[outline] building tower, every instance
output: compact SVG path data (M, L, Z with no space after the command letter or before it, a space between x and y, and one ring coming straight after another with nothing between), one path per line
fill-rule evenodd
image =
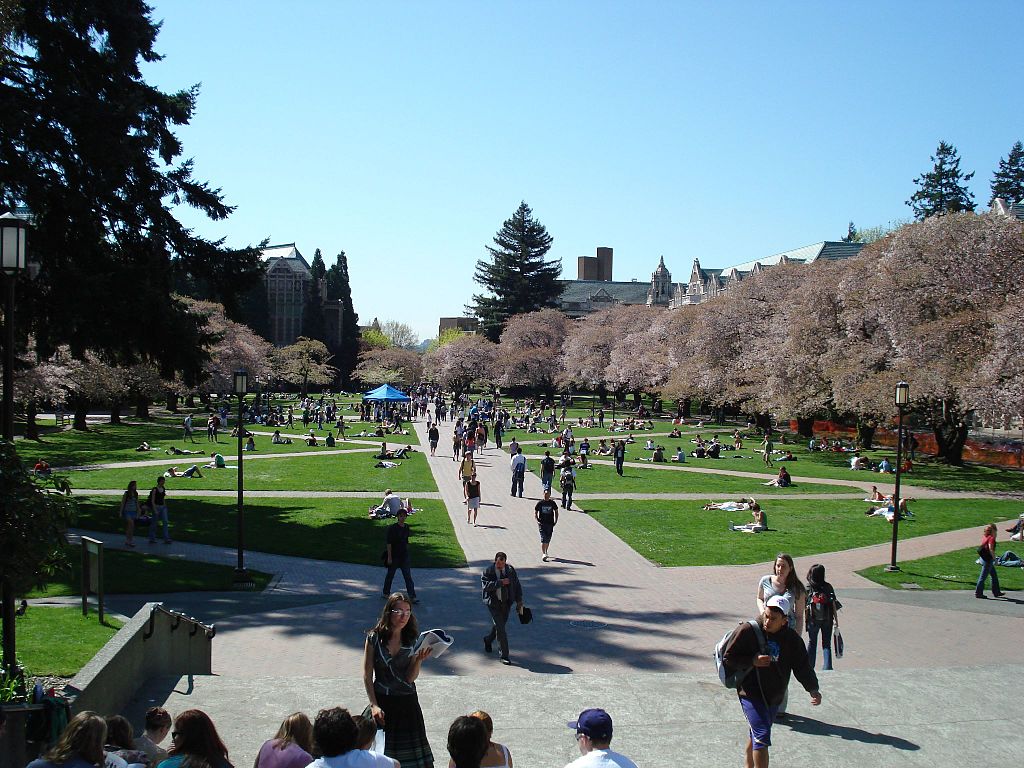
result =
M652 274L651 283L648 293L646 302L648 306L667 306L673 296L673 288L671 275L665 265L663 255L660 259L658 267Z

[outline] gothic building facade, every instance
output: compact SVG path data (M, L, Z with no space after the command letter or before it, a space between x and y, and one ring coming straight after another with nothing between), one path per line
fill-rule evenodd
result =
M261 253L265 268L265 286L267 294L269 314L270 340L276 347L284 347L294 343L302 333L304 314L308 309L307 300L313 278L309 264L293 243L266 247ZM337 349L341 342L343 323L343 313L340 301L328 301L323 299L319 310L323 313L326 338L322 340L332 349ZM320 297L326 296L326 280L320 280Z

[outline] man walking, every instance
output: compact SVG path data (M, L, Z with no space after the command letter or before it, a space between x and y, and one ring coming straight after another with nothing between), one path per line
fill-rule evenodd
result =
M527 459L522 453L522 448L517 448L511 459L512 484L511 489L511 495L522 498Z
M415 588L412 577L408 544L410 533L410 528L406 523L407 509L400 508L397 513L397 522L388 527L386 542L386 558L387 572L383 587L383 596L386 600L390 595L393 581L397 569L401 569L405 583L406 591L413 604L419 602L415 594Z
M615 443L614 456L615 470L619 476L623 476L623 467L625 455L625 442L621 440Z
M822 698L815 673L808 661L807 652L801 637L787 625L791 606L788 597L777 595L768 599L763 614L757 618L758 628L746 621L736 629L726 645L723 655L723 663L728 673L749 669L738 690L739 699L749 727L749 740L746 747L745 768L767 768L769 761L768 749L771 744L771 729L780 705L784 699L791 671L810 695L812 705L820 705Z
M550 492L552 486L555 463L554 459L550 455L550 451L545 451L544 458L540 461L542 486L545 491Z
M611 750L610 747L613 731L612 719L604 709L585 709L575 721L567 723L568 727L576 731L576 738L581 757L567 764L565 768L637 768L634 762L627 757Z
M492 622L492 628L489 634L483 638L485 652L492 653L494 638L498 639L501 663L511 665L506 626L512 603L517 605L517 613L521 614L523 610L523 596L521 584L514 568L507 563L507 555L503 552L497 552L493 563L484 570L481 577L483 601L488 608Z
M558 520L558 504L551 497L551 492L549 488L544 490L544 498L535 505L535 518L538 524L541 542L542 561L548 562L548 549L552 536L554 527Z
M763 461L766 467L773 468L772 455L774 447L770 430L766 430L761 446Z
M430 450L430 454L432 457L436 455L436 450L439 440L439 430L436 423L430 425L428 432L428 438ZM429 416L429 410L427 412Z

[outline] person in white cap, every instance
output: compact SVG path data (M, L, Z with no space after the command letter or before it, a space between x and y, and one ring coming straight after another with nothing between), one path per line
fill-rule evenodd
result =
M791 672L810 695L812 705L819 705L822 699L814 669L810 665L802 638L788 624L791 605L788 597L776 594L767 600L762 614L757 620L763 632L765 642L762 648L758 630L749 622L741 623L726 645L723 656L724 665L728 671L748 670L737 692L749 729L749 740L746 747L745 762L746 768L767 768L769 762L768 749L771 744L771 728L787 688Z
M567 764L565 768L637 768L634 762L627 757L611 750L610 745L613 729L611 716L604 710L597 707L582 711L577 720L567 723L568 728L575 730L577 743L582 756Z

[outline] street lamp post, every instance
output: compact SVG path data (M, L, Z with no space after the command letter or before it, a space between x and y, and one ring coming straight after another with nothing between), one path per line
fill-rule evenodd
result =
M897 447L895 475L895 486L893 496L893 523L891 550L891 560L885 571L894 572L901 570L897 564L898 531L900 516L900 488L902 464L903 429L903 420L904 408L909 404L909 385L904 381L900 381L895 387L894 399L898 414Z
M236 587L243 588L248 584L249 580L244 563L244 517L243 494L244 485L243 464L243 443L244 439L243 412L244 401L248 382L248 373L244 370L239 370L234 372L233 381L233 391L238 396L237 449L238 464L237 477L237 562L234 580Z
M7 290L4 312L5 331L3 377L3 408L2 437L13 445L14 437L13 391L14 345L15 282L18 274L26 268L26 257L27 221L11 213L0 216L0 268L3 272ZM14 678L17 671L15 631L15 598L10 577L4 577L0 586L2 597L2 642L4 669L9 681Z

